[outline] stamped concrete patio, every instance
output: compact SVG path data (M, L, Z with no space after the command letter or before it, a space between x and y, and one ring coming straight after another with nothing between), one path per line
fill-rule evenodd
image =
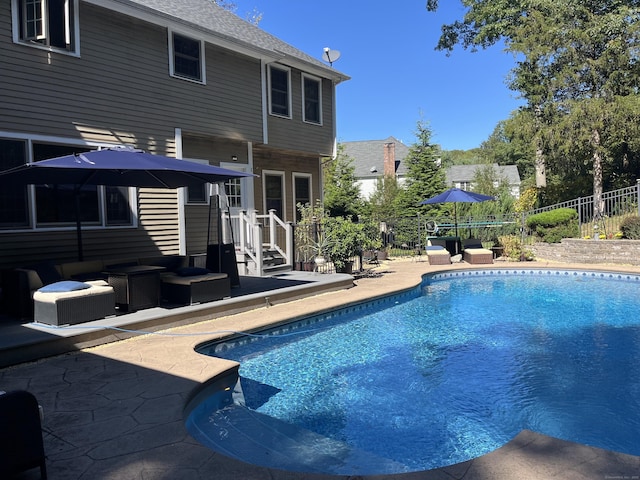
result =
M292 479L328 479L337 477L279 471L254 466L230 459L204 448L190 437L184 426L184 410L187 403L203 384L235 365L231 362L204 356L194 353L194 347L201 342L225 335L227 331L249 330L403 290L417 285L424 273L451 268L468 268L468 265L430 266L425 262L391 261L377 268L382 274L355 280L355 287L322 293L310 290L307 297L287 301L285 296L270 294L268 303L263 292L258 303L249 310L232 315L214 312L208 318L196 309L194 316L197 322L150 334L126 334L131 338L0 369L0 390L26 389L35 394L44 409L44 437L49 479L128 479L145 480L208 479ZM393 476L373 476L372 479L425 480L462 479L468 480L511 479L631 479L640 477L640 457L625 455L562 441L524 430L507 445L485 456L457 465L429 471ZM610 270L640 272L639 268L595 266L589 265L589 269L601 268ZM35 470L22 478L38 478ZM546 266L541 261L526 267Z

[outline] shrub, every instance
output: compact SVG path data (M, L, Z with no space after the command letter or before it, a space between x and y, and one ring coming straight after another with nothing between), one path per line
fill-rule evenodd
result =
M580 236L578 221L578 214L574 209L566 208L560 208L551 211L543 212L533 215L528 218L526 223L528 227L534 231L537 236L547 243L559 243L564 238L572 238Z
M640 216L629 216L624 219L620 225L620 229L622 233L623 238L636 240L640 239Z
M503 248L503 255L514 261L531 260L535 259L532 251L523 247L521 239L515 235L506 235L498 237L498 242Z

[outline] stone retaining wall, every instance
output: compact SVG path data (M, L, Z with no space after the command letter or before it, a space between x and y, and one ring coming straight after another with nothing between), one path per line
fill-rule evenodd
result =
M564 239L558 244L537 243L531 247L537 260L592 264L597 263L634 265L640 265L640 240L606 240Z

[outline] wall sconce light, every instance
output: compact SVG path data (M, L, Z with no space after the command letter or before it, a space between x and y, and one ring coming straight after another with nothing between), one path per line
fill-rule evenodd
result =
M231 161L237 162L238 160L238 156L236 155L232 155L231 159L233 160Z

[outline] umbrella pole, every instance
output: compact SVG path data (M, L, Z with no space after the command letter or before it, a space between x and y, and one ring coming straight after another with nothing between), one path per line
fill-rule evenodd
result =
M454 216L455 232L455 236L458 237L458 232L457 213L457 205L454 201Z
M81 224L80 201L80 191L77 187L74 191L76 226L77 247L78 257L78 261L83 261L83 256L82 233Z

